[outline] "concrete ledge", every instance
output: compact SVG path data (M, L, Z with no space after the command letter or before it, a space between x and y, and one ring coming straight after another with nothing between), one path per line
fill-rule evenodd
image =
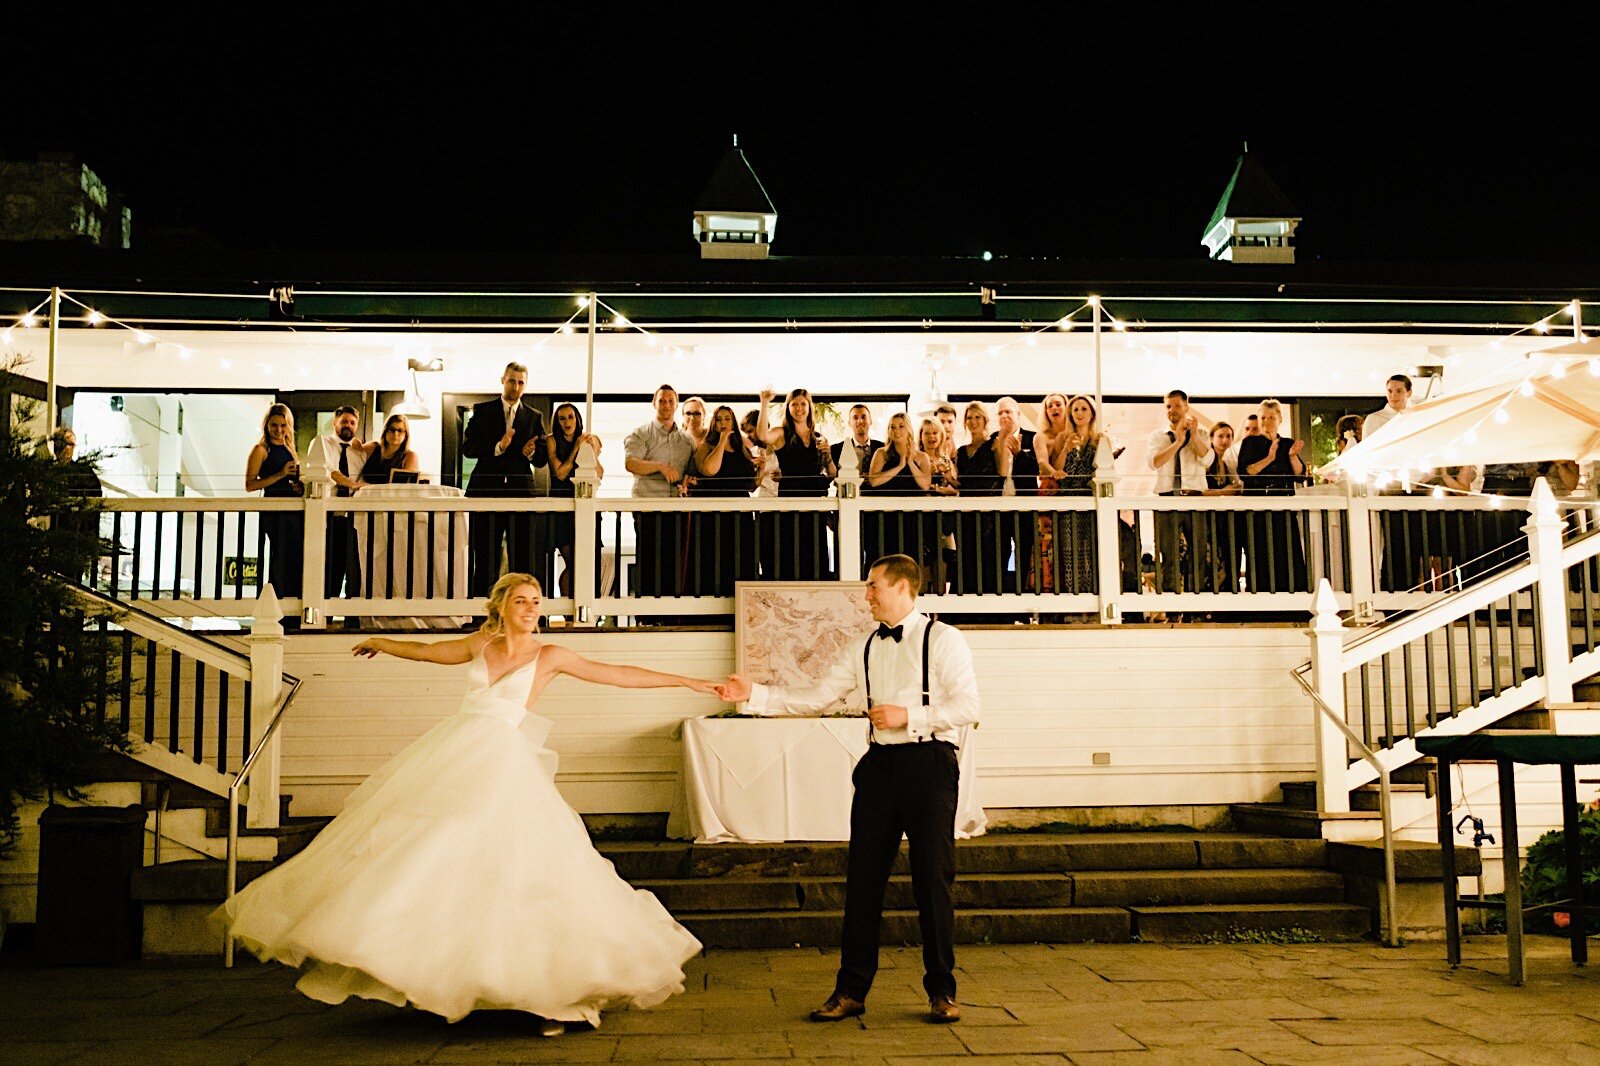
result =
M1381 840L1354 842L1331 842L1327 844L1327 867L1349 876L1375 877L1381 881L1384 876L1384 854ZM1438 844L1427 842L1399 840L1394 842L1397 881L1439 881L1443 878L1442 857ZM1483 868L1477 849L1458 846L1455 850L1458 876L1477 876Z

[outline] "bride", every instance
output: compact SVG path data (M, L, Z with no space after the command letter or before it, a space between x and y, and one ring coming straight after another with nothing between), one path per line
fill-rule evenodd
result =
M552 724L527 709L558 675L624 688L682 687L713 695L716 683L637 667L600 664L538 638L541 589L530 574L503 575L489 594L486 625L470 637L431 643L371 637L354 647L356 656L387 654L419 661L468 666L469 686L460 708L392 759L351 794L341 814L302 852L246 887L220 910L232 936L259 957L306 968L296 987L315 1000L336 1004L353 995L423 1009L455 1022L475 1009L513 1009L538 1015L551 1036L567 1021L598 1025L600 1010L619 1005L653 1006L684 989L683 963L702 947L649 892L632 889L593 847L581 820L555 789L554 754L542 746Z

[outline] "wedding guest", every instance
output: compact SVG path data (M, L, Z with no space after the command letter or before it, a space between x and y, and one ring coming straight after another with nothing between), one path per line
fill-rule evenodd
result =
M1080 395L1070 399L1067 408L1068 424L1064 450L1059 458L1059 494L1072 496L1093 496L1098 448L1105 436L1098 423L1098 413L1091 398ZM1093 592L1095 588L1097 551L1093 511L1071 510L1055 514L1054 548L1058 567L1056 591L1071 593Z
M943 430L945 442L944 451L945 456L953 461L956 446L957 432L957 419L958 415L955 407L950 402L941 402L935 407L934 415Z
M576 472L580 447L585 441L590 444L595 455L596 477L603 478L604 472L598 459L603 444L599 437L585 432L582 415L573 403L561 403L552 414L553 430L546 438L547 460L549 472L549 495L553 498L574 499L576 494L573 478ZM575 519L571 511L554 514L550 525L552 545L563 561L563 569L560 579L560 593L564 598L572 595L572 575L574 563Z
M735 581L756 579L758 569L755 540L756 530L753 512L710 510L695 514L699 535L693 539L693 562L689 592L697 595L732 596ZM756 489L756 468L731 408L723 404L714 410L705 439L695 448L693 464L697 479L692 495L707 498L749 498Z
M93 462L86 459L78 459L76 451L77 441L75 433L69 426L61 425L54 430L50 438L51 449L57 463L71 466L70 476L66 479L75 495L84 498L100 498L105 494Z
M634 429L625 440L625 467L634 476L632 496L639 499L665 499L679 496L695 448L691 437L678 428L674 421L678 401L676 389L664 383L653 394L654 419ZM670 596L678 594L677 581L684 545L684 514L638 511L634 516L635 523L637 588L639 596Z
M1038 496L1054 496L1059 494L1064 473L1061 466L1072 443L1068 417L1069 398L1064 393L1051 393L1045 397L1042 406L1042 427L1034 438L1034 452L1039 471ZM1060 590L1056 518L1056 511L1044 511L1036 518L1037 540L1035 562L1035 591L1052 593Z
M746 444L757 470L758 477L756 497L776 497L778 493L778 484L780 473L777 459L771 450L765 446L758 429L762 421L761 411L750 410L741 421L741 427L746 439ZM763 391L762 396L770 399L771 393ZM765 410L767 400L762 400L762 410Z
M521 402L527 381L527 366L513 361L507 364L501 378L501 396L474 405L465 430L462 453L477 461L465 492L472 498L527 498L533 494L533 469L547 465L548 453L543 441L545 430L542 414ZM531 572L545 579L547 571L532 515L506 511L474 512L470 525L471 561L470 594L484 597L499 578L502 544L511 572Z
M867 405L858 403L850 407L849 416L851 436L848 440L835 443L831 446L830 453L836 469L842 466L842 449L848 444L855 450L858 471L864 476L870 465L872 455L883 446L883 442L871 438L872 414Z
M1379 584L1381 589L1389 591L1410 591L1421 586L1426 568L1421 551L1424 526L1422 511L1384 509L1379 511L1379 539L1380 543ZM1386 405L1362 419L1362 437L1376 432L1408 407L1413 393L1413 384L1408 375L1397 373L1389 377L1385 383ZM1421 482L1428 478L1426 474L1417 483L1398 483L1381 493L1384 497L1418 495Z
M1021 409L1016 398L1005 396L997 401L996 414L998 427L993 441L1011 457L1011 494L1018 496L1037 496L1039 468L1034 448L1036 434L1020 425ZM1036 524L1034 516L1026 512L1013 511L999 516L1002 554L1012 559L1004 592L1020 592L1031 587L1032 562L1036 537Z
M864 493L877 496L912 497L928 495L933 486L932 460L921 450L912 432L909 415L897 411L890 418L887 428L885 446L874 454L863 484ZM917 556L919 535L918 514L895 510L875 510L863 513L862 540L865 558L871 559L894 554Z
M272 499L300 498L303 493L300 463L294 449L293 415L285 404L273 403L263 417L261 439L254 445L247 459L245 486L247 492L261 491L264 497ZM304 511L264 511L259 518L268 552L267 580L280 597L298 598L302 589Z
M1413 383L1410 377L1404 374L1397 373L1388 378L1386 384L1386 405L1378 410L1365 416L1363 420L1363 434L1375 433L1385 424L1408 407L1413 391Z
M979 511L960 511L956 516L956 539L957 563L954 592L969 594L993 594L1000 592L1004 566L1003 548L995 513ZM990 432L988 411L982 402L972 400L965 409L964 421L968 442L956 450L955 464L960 495L964 497L998 497L1002 495L1005 480L1010 474L1012 456Z
M1476 557L1481 543L1475 527L1466 524L1467 515L1460 511L1441 509L1416 512L1421 532L1420 542L1413 548L1421 553L1423 574L1421 583L1425 591L1436 592L1449 591L1460 587L1460 576L1456 571L1456 559L1470 560ZM1462 496L1470 494L1478 475L1477 467L1456 465L1437 468L1423 483L1431 491L1435 488L1443 490L1446 496Z
M409 422L403 414L391 414L387 419L379 439L368 443L364 448L364 463L361 473L361 480L366 484L382 484L390 482L392 473L397 470L411 472L419 471L419 460L417 455L410 447Z
M1363 439L1364 421L1362 416L1354 414L1347 414L1338 419L1335 429L1337 454L1341 454L1349 448Z
M1251 412L1243 421L1242 435L1237 436L1225 457L1230 467L1237 471L1238 467L1238 454L1242 441L1247 438L1260 435L1259 415Z
M825 497L837 473L826 438L815 428L813 402L808 390L796 388L787 395L782 426L768 429L761 439L776 455L780 473L779 496L788 498ZM779 580L825 581L833 576L825 517L821 512L789 512L762 516L769 521L772 537L763 530L763 550L770 553L771 567L763 567Z
M60 424L50 435L49 442L56 463L62 467L61 485L72 499L60 501L63 509L52 516L51 525L57 531L71 534L75 555L98 557L99 517L95 512L82 509L82 500L103 497L103 488L91 459L77 457L75 432L69 427ZM85 576L57 568L65 576L75 581ZM98 569L98 561L89 564L92 569Z
M1212 571L1218 592L1237 592L1240 587L1240 514L1232 511L1207 511L1200 515L1208 524L1208 539L1212 547ZM1234 467L1227 457L1234 449L1234 432L1230 423L1218 421L1212 426L1210 436L1212 460L1206 470L1206 487L1202 495L1214 497L1238 496L1243 494L1243 483Z
M1293 511L1265 510L1249 513L1243 548L1252 592L1302 592L1310 590L1300 519ZM1277 400L1267 399L1260 404L1261 436L1245 439L1240 450L1240 472L1245 496L1293 496L1296 485L1303 482L1307 468L1302 457L1304 442L1279 435L1283 409Z
M693 396L683 401L681 411L683 431L691 438L696 446L703 442L707 434L706 407L704 399L698 396Z
M928 546L920 559L929 577L929 591L944 593L955 564L954 523L950 520L953 516L937 512L919 512L915 524L920 540ZM959 483L949 436L941 420L924 419L919 427L918 438L919 449L929 458L933 483L927 494L938 496L954 496L959 494Z
M359 417L354 407L342 404L333 413L330 433L315 437L308 448L306 463L326 467L336 498L349 498L365 483L363 477L367 450L358 437ZM330 511L326 516L324 596L328 598L361 596L361 573L353 514Z
M1146 445L1146 466L1154 472L1156 493L1162 496L1199 496L1207 488L1206 473L1212 458L1209 442L1190 406L1186 391L1174 389L1164 399L1167 427L1153 432ZM1192 512L1162 510L1155 512L1158 592L1203 591L1205 583L1197 565L1193 566L1190 587L1185 590L1182 571L1183 545L1187 544L1191 559L1197 561L1208 554L1208 546L1199 543Z

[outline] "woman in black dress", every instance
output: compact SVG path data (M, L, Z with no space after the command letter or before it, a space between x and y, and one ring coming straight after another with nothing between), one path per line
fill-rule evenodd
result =
M1310 590L1300 519L1294 511L1275 510L1251 512L1244 526L1244 550L1250 592L1302 592ZM1304 442L1277 435L1283 417L1279 402L1268 398L1260 404L1260 434L1241 441L1238 463L1245 496L1292 496L1296 486L1305 480L1306 466L1301 456Z
M1055 591L1062 593L1092 593L1096 587L1097 546L1095 536L1095 515L1091 510L1059 511L1055 516L1054 545L1057 568ZM1098 423L1098 414L1091 398L1080 394L1070 399L1067 406L1067 432L1065 450L1059 460L1059 493L1070 496L1092 496L1098 448L1103 436Z
M885 446L874 453L862 485L863 492L878 496L911 497L928 495L933 486L932 459L917 446L907 414L895 413L888 422ZM866 565L889 554L906 554L920 559L918 548L919 534L918 513L899 511L869 511L863 513L862 542ZM936 543L928 543L927 547L936 549Z
M585 433L583 419L576 405L562 402L553 413L553 431L545 437L549 475L549 495L553 498L573 499L575 494L574 476L581 444L588 440L596 457L597 479L604 476L598 458L602 444L597 436ZM564 564L559 586L562 597L571 596L575 527L574 514L567 512L552 515L549 527L552 545L560 554Z
M365 449L365 458L361 473L361 480L368 484L384 484L390 482L392 471L399 470L415 472L419 469L418 456L410 449L409 425L405 415L392 414L387 419L379 439L368 443Z
M1236 592L1239 588L1240 561L1239 546L1243 536L1239 513L1230 511L1199 511L1196 518L1209 524L1207 541L1212 549L1211 568L1218 592ZM1237 496L1243 494L1243 482L1225 456L1233 445L1234 431L1228 422L1218 422L1213 425L1210 435L1212 461L1206 472L1207 487L1202 493L1206 496Z
M794 389L788 395L782 425L760 435L764 443L775 452L779 468L779 497L826 497L837 473L826 438L815 429L812 400L807 389ZM834 573L830 555L827 516L819 511L763 514L762 533L764 570L775 580L829 581Z
M299 461L294 449L294 427L292 414L286 404L276 403L269 406L262 423L262 438L252 449L247 459L245 486L247 492L262 491L265 498L297 498L303 495ZM302 511L283 512L273 511L261 513L260 524L268 549L267 579L279 596L297 597L301 596L304 541L304 516Z
M686 586L691 595L733 596L735 581L756 579L755 515L748 511L702 511L694 515L697 525L692 544L692 566ZM691 496L710 498L749 498L755 490L757 470L731 408L726 405L715 408L706 435L696 448L692 460L696 478Z
M954 591L959 594L1000 593L1005 560L1005 547L1001 542L995 513L963 510L956 515L957 564ZM1011 468L1011 453L990 436L988 411L981 402L973 401L964 410L964 423L970 442L956 450L955 463L960 495L964 497L1000 497Z

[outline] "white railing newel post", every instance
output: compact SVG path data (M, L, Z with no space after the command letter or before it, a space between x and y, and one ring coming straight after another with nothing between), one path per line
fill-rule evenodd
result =
M1331 712L1342 718L1345 712L1343 657L1344 632L1336 595L1329 581L1324 577L1319 583L1313 602L1312 623L1310 627L1312 686ZM1317 801L1319 811L1326 813L1348 812L1350 808L1348 782L1349 756L1346 738L1335 723L1313 705L1311 709L1315 728L1315 756L1317 771Z
M838 528L836 533L839 579L843 581L861 581L861 544L860 535L861 513L859 492L862 479L855 447L847 440L845 446L841 448L837 481Z
M1120 515L1117 503L1113 452L1108 440L1102 436L1096 449L1094 483L1097 578L1099 621L1103 624L1116 624L1122 622L1121 603ZM1018 567L1019 574L1024 570L1024 563L1019 560Z
M250 751L254 749L272 722L282 690L285 640L280 606L272 585L267 583L258 598L250 634L244 638L250 649L251 671L251 720ZM274 734L250 771L246 823L250 828L276 828L279 824L280 768L280 734Z
M1347 577L1354 616L1359 620L1368 616L1375 593L1374 547L1378 535L1373 526L1373 512L1364 483L1356 482L1347 476L1344 481L1345 495L1345 536L1349 569Z
M303 467L304 498L304 533L301 624L303 628L320 629L326 626L325 612L326 606L325 572L327 543L328 500L332 483L327 469L317 462Z
M583 441L578 447L577 462L573 475L574 489L574 536L571 584L574 606L575 621L586 624L596 620L594 603L597 598L596 588L601 571L596 571L596 550L599 537L596 495L600 481L597 454L589 441Z
M1535 484L1530 501L1531 516L1524 527L1529 539L1529 556L1537 571L1534 587L1538 590L1539 631L1541 635L1547 704L1572 702L1571 638L1567 599L1566 577L1562 564L1562 541L1564 524L1558 513L1555 498L1546 480L1540 477Z

